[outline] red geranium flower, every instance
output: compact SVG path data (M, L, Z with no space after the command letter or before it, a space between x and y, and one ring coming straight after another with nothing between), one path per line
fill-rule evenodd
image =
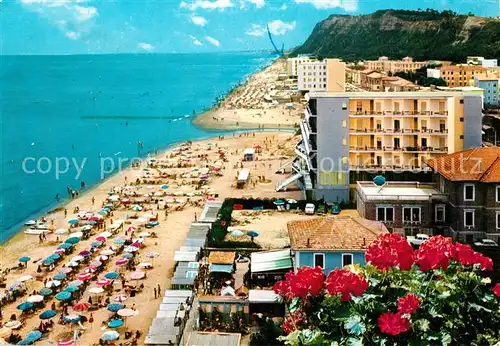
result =
M421 299L416 296L412 293L410 293L403 297L399 298L397 302L398 306L398 311L402 314L411 314L417 311L419 308L421 304Z
M455 243L453 247L452 252L452 256L454 260L461 264L465 266L471 266L476 264L480 265L482 270L486 270L493 271L493 261L489 258L485 256L480 253L473 250L469 245L459 243Z
M440 236L434 236L420 245L419 249L415 253L415 261L419 266L422 271L427 271L431 269L436 269L441 268L445 270L447 269L450 263L450 259L452 256L453 245L451 239Z
M492 289L492 290L495 295L496 296L500 298L500 283L497 283Z
M360 296L368 289L369 285L363 276L355 274L350 271L346 269L335 269L334 271L330 272L326 280L326 289L330 295L334 295L341 294L341 301L345 302L350 300L353 294L355 296Z
M386 270L392 267L398 267L402 270L409 270L414 263L413 256L413 250L404 237L394 233L392 234L384 234L370 244L365 255L367 263L368 262L380 270Z
M308 295L318 295L324 287L324 273L320 267L313 268L311 267L302 267L297 270L297 272L290 271L285 276L285 280L278 281L273 288L276 293L288 299L299 297L306 299Z
M387 312L380 315L378 319L377 323L382 333L395 336L408 331L410 327L408 319L404 318L401 313L395 313Z

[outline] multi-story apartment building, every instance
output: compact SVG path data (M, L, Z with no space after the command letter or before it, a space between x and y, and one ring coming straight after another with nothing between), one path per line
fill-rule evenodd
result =
M500 97L500 79L497 75L493 75L481 74L474 77L475 86L484 90L484 105L490 107L498 107L500 103L499 99Z
M452 87L473 86L474 80L475 75L485 73L486 69L482 66L470 65L448 65L436 68L440 71L440 77L446 81L447 86Z
M345 90L345 63L344 63L338 59L325 59L321 61L313 61L300 63L298 66L298 89L302 91L319 91L340 92Z
M387 73L389 72L393 74L399 72L414 72L424 66L428 65L428 61L413 61L413 57L406 57L401 60L390 60L387 56L382 56L377 60L373 60L365 61L364 64L368 69Z
M479 65L488 68L497 67L498 65L498 59L485 59L484 57L478 56L471 56L467 57L467 64L470 65Z
M299 56L292 58L288 58L287 61L287 74L291 77L299 76L298 75L298 68L300 64L312 62L316 61L316 59L312 58L307 55L299 55Z
M307 197L313 199L323 199L328 202L339 201L346 201L350 199L349 185L359 180L356 176L350 177L350 173L359 172L395 171L400 172L420 172L428 170L423 164L425 159L481 145L482 100L480 96L466 93L450 92L398 92L334 93L318 92L309 94L309 104L305 111L305 116L300 125L302 140L297 147L298 160L292 165L296 174L277 186L278 191L295 181L305 189Z
M500 241L500 147L480 147L434 158L427 160L426 164L434 171L437 187L440 192L449 196L448 217L451 236L457 240L469 243L485 238L491 239L497 242Z

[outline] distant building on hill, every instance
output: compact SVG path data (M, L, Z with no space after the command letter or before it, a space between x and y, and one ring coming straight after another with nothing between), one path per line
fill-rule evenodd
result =
M427 61L413 61L413 57L406 57L401 60L390 60L387 56L383 56L376 60L370 60L363 62L367 69L394 74L398 72L414 72L419 69L429 64Z
M470 65L478 65L486 68L497 67L498 65L498 60L496 59L485 59L484 57L478 56L470 56L468 57L467 58L467 64Z
M494 74L490 75L486 74L479 75L475 75L474 80L475 86L484 90L484 105L488 107L498 107L500 104L499 97L500 99L500 80L499 76Z
M446 66L441 66L437 68L440 72L440 77L446 81L448 87L455 87L474 86L474 75L481 74L486 72L485 68L481 66L471 65L448 65Z

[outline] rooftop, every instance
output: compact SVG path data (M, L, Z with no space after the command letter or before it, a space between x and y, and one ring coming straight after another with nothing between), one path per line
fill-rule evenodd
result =
M251 270L253 273L271 271L287 269L292 268L291 252L290 249L285 249L283 250L272 251L254 252L251 255Z
M451 181L478 181L488 183L496 183L500 182L500 147L482 147L462 151L426 160L427 165L445 178Z
M234 262L235 257L236 253L234 252L218 251L214 251L209 254L208 261L211 264L233 264Z
M363 99L399 99L414 98L437 99L448 97L469 96L480 97L476 94L468 92L406 92L334 92L324 92L318 91L316 92L310 92L309 94L310 98L340 98Z
M187 337L184 345L195 346L217 345L218 346L239 346L240 342L241 334L237 333L227 333L207 332L191 331Z
M429 200L437 196L444 196L440 191L436 189L434 184L429 183L409 182L388 182L383 186L378 186L370 181L357 181L357 191L363 198L363 200L417 200Z
M386 228L382 223L371 221L360 217L342 216L329 216L325 217L310 218L298 221L292 221L287 224L292 249L297 250L301 249L308 250L365 250L369 245L373 241L377 238L379 234L388 232Z

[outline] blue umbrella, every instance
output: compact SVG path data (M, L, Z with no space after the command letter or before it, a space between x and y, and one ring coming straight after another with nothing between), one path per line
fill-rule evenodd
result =
M247 232L248 235L249 236L253 238L253 237L257 237L259 234L258 232L254 231L251 231Z
M101 210L97 213L100 215L106 215L108 212L105 210Z
M70 281L69 286L73 286L78 287L82 285L83 283L83 281L79 280L75 280L71 282Z
M25 263L30 261L31 260L30 257L26 256L22 256L24 257L20 257L19 260L21 262Z
M277 200L272 203L276 204L274 205L281 206L285 204L285 202L281 200Z
M25 340L22 340L15 345L29 345L33 343L34 341L27 339L23 339Z
M40 331L36 330L34 331L32 331L27 334L25 340L37 341L38 340L42 337L42 333Z
M67 315L69 316L64 316L63 319L65 322L72 323L76 323L81 320L81 316L77 315ZM75 318L70 318L73 317Z
M102 246L103 243L99 241L93 241L91 244L92 247L98 247Z
M123 326L124 323L123 320L119 319L113 319L115 320L111 320L108 324L108 327L113 328L118 328L122 326Z
M114 242L116 244L120 244L120 245L125 243L125 240L123 239L117 238L119 239L115 239Z
M90 225L94 225L97 224L97 221L92 220L88 221L89 226Z
M105 278L113 280L113 279L117 279L119 276L120 275L116 272L109 272L104 275Z
M80 238L76 237L71 237L65 240L66 243L75 244L79 242L80 240Z
M118 339L120 335L118 332L114 331L108 331L104 333L103 333L101 337L103 341L111 341L116 340Z
M26 311L32 309L34 306L34 304L30 302L25 302L18 305L17 308L18 309L22 311Z
M71 293L78 291L79 291L80 288L75 286L70 286L72 285L68 286L62 291L65 291Z
M48 296L52 294L54 292L49 288L45 288L45 287L40 289L39 294L43 296Z
M58 247L58 248L66 250L67 249L71 248L73 245L73 244L67 242L65 243L61 243Z
M122 256L123 258L130 259L135 256L131 253L124 253Z
M39 315L40 319L48 319L52 318L57 315L57 312L54 310L46 310Z
M57 299L62 301L69 300L71 297L71 293L67 291L61 291L54 297Z
M108 212L111 210L110 208L106 207L102 208L101 210Z
M124 306L124 305L116 303L112 303L107 306L108 311L114 312L118 312L117 311L122 309Z
M169 187L169 186L165 184L160 186L162 187L160 188L164 189L168 189Z
M44 265L48 266L54 264L54 260L50 258L47 258L43 260L42 263Z
M80 222L79 221L78 219L71 219L67 221L69 222L68 223L72 225L74 225Z
M53 259L55 261L60 259L62 257L59 254L55 253L47 257L49 259Z
M66 278L66 274L62 273L57 273L59 274L54 275L53 279L56 280L64 280Z

